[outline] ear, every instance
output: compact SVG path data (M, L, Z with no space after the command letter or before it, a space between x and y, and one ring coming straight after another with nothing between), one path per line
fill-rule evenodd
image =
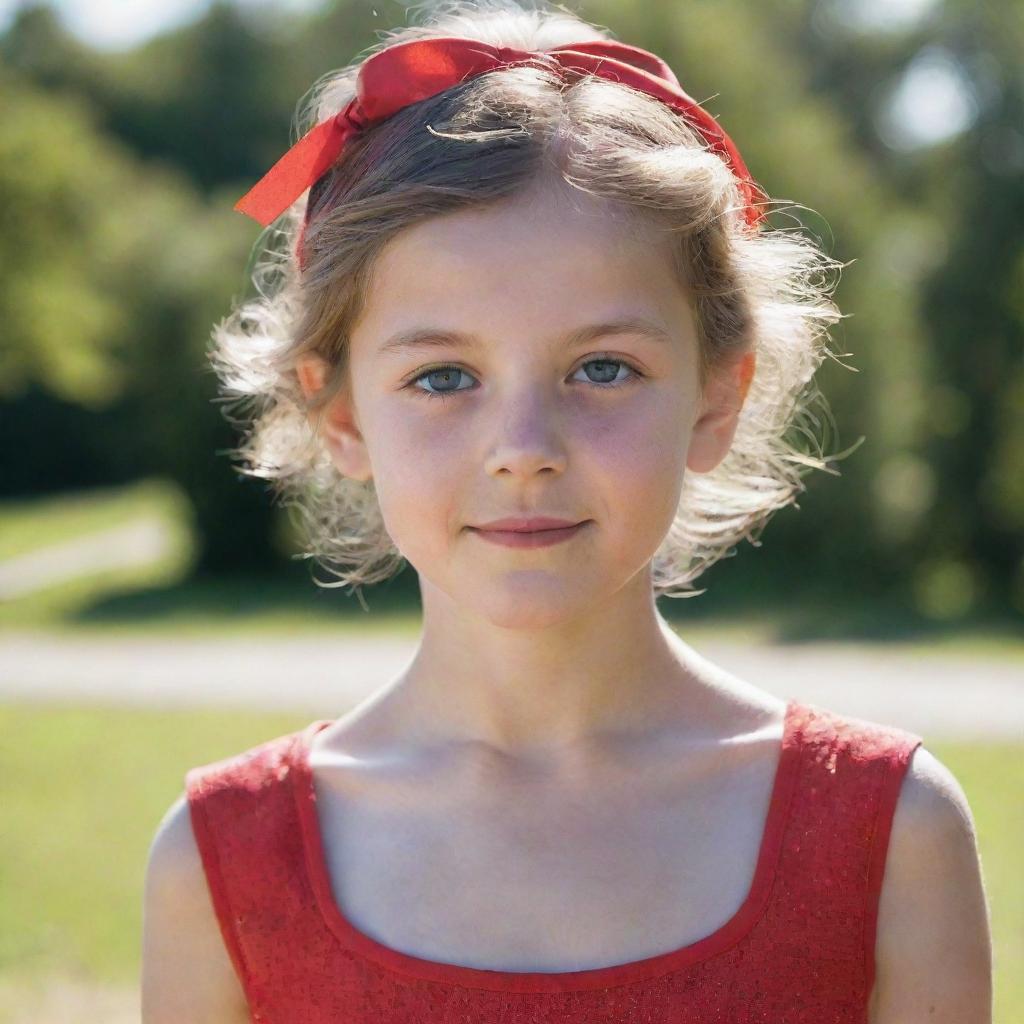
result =
M701 401L698 417L693 426L687 457L687 468L698 473L711 472L725 457L733 441L740 412L744 403L756 365L756 352L748 350L726 365L711 374Z
M372 478L369 457L363 436L358 426L349 388L345 387L329 400L321 415L320 435L334 464L343 476L364 482ZM318 354L308 353L299 356L296 362L296 373L305 398L309 400L323 389L332 369L331 364ZM317 412L310 412L307 417L308 422L316 430Z

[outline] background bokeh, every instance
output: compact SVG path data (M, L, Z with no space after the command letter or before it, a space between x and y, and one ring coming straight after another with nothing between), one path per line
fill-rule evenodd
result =
M295 104L320 75L344 65L410 14L397 0L147 3L0 4L0 707L3 828L0 848L0 1021L135 1020L142 886L147 844L190 768L308 723L306 705L250 705L236 651L280 638L357 638L383 630L414 637L418 598L414 571L364 593L372 614L342 590L315 587L288 517L261 483L238 474L226 452L239 440L224 417L205 355L212 325L253 287L244 274L259 227L231 207L293 141ZM1024 688L1024 5L1014 0L594 0L569 7L624 40L658 52L736 139L753 174L771 195L795 204L772 223L815 235L833 258L850 261L834 298L849 317L832 332L845 366L827 360L818 374L839 431L823 423L830 452L864 441L833 475L813 474L798 505L774 516L757 547L745 544L701 579L702 597L659 604L683 636L802 647L842 642L849 652L898 649L943 668L960 658L952 701L994 701L992 734L935 731L925 742L960 779L975 814L994 923L997 1023L1024 1024L1024 738L997 703ZM82 680L144 641L153 667L198 638L212 638L221 706L148 702L145 667L123 695ZM916 729L909 699L878 715Z

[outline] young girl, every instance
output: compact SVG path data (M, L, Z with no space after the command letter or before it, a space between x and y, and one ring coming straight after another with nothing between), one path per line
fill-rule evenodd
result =
M795 497L807 467L828 468L784 439L807 409L828 326L839 319L821 272L836 265L802 236L766 228L766 200L733 142L655 54L621 43L567 11L505 2L437 6L429 22L395 32L361 63L321 80L305 116L310 129L237 206L265 225L282 218L256 271L261 294L216 327L213 357L227 394L254 404L245 448L246 471L275 481L304 519L311 553L353 587L391 577L408 559L421 581L424 631L414 658L395 680L350 711L187 773L185 789L159 827L147 867L142 1001L144 1024L256 1021L272 1024L525 1024L531 1022L986 1024L991 1020L988 921L970 812L958 783L911 733L772 694L715 666L681 640L657 611L656 595L697 596L691 582Z

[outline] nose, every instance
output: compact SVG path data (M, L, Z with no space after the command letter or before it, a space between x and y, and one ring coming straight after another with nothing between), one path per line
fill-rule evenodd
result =
M526 477L542 471L563 472L566 464L566 453L559 413L535 391L525 398L521 396L510 399L499 418L500 425L496 428L491 449L485 459L485 469L490 474L505 472Z

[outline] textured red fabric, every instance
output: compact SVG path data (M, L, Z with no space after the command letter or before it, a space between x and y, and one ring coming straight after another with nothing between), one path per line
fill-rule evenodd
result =
M865 1024L873 979L877 911L893 814L910 757L923 738L904 730L838 714L792 699L787 704L783 741L753 882L743 905L724 926L694 944L646 959L588 970L556 973L491 971L426 960L386 947L349 924L333 897L317 816L313 780L305 756L314 733L333 723L328 719L186 773L186 792L194 829L222 936L248 999L251 1021L269 1024L522 1024L555 1021L565 1024L694 1024L771 1022L775 1024Z

